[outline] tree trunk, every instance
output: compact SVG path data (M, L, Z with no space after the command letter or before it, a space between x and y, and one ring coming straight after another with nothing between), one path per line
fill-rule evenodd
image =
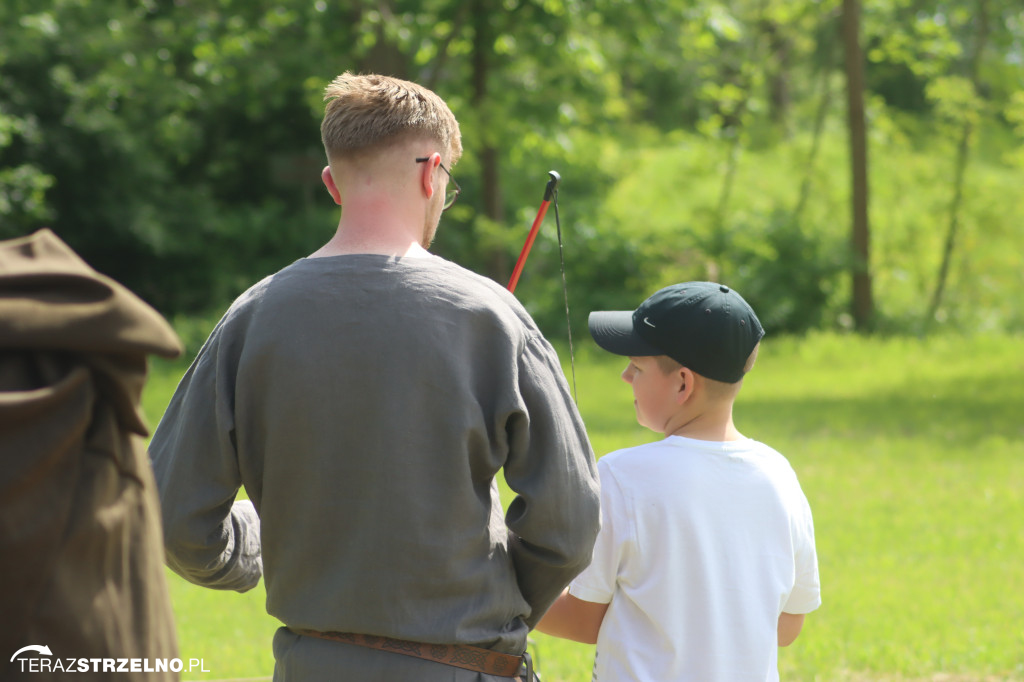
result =
M763 21L762 28L768 41L770 65L766 71L771 117L774 123L782 130L784 138L788 140L791 136L790 123L791 96L790 77L792 43L781 27L773 21Z
M492 129L489 119L488 80L494 41L491 25L492 13L486 0L473 0L474 11L472 12L474 31L472 65L473 105L479 117L479 129L482 133L480 157L481 191L484 215L491 220L500 223L504 218L499 171L499 154L488 132ZM501 249L495 249L487 258L489 275L498 281L505 281L510 273L508 255Z
M404 79L410 78L406 57L398 47L387 39L385 28L386 24L397 22L391 6L391 0L378 0L377 9L381 16L381 21L375 26L375 41L371 48L358 62L358 71L364 73L374 73ZM361 16L362 10L357 7L352 12L357 19Z
M957 150L954 177L954 193L950 205L949 224L944 244L942 258L933 293L926 315L925 326L932 324L940 307L947 282L949 268L955 248L957 234L959 229L959 218L963 195L963 187L970 154L970 143L974 128L972 118L969 113L965 117ZM968 65L968 73L974 93L979 93L980 87L979 62L988 37L989 27L989 13L988 0L978 0L978 8L976 21L977 33L973 52Z
M450 46L454 39L460 34L465 23L469 3L463 2L458 5L453 19L451 29L439 46L437 56L425 71L426 75L425 86L432 91L436 90L439 82L446 69L447 63L450 56Z
M743 90L743 97L731 114L724 117L723 131L729 130L731 137L728 144L725 169L715 211L715 228L707 248L710 261L707 265L706 277L714 282L721 275L721 265L729 245L727 221L741 153L745 126L744 121L751 98L753 85L750 76L745 77L742 66L733 68L735 85ZM746 38L746 48L744 52L744 64L762 62L764 58L759 59L758 51L759 35L754 35ZM760 0L756 7L752 24L763 28L766 24L764 18L768 0Z
M813 127L811 148L808 155L807 165L801 184L796 205L793 212L793 223L800 226L810 194L812 179L815 174L815 167L820 148L821 142L828 113L832 105L832 89L829 82L832 72L836 65L838 51L833 41L819 38L819 48L824 48L824 57L821 64L816 86L818 99ZM820 35L825 36L826 32L822 31Z
M863 56L859 40L860 0L842 0L842 40L844 47L847 83L848 119L851 161L852 209L852 245L854 258L852 276L852 313L856 329L863 331L869 329L873 315L872 285L870 270L870 241L868 163L864 101L864 73Z

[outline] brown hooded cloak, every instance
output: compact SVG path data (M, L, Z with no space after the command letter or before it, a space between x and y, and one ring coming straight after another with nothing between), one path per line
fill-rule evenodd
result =
M46 667L67 666L69 659L124 658L173 659L179 655L165 575L159 502L143 438L149 434L139 408L149 353L172 358L183 352L179 341L164 318L117 282L95 272L52 232L44 229L28 237L0 242L0 577L0 679L19 675L29 657L47 658ZM119 673L117 680L174 680L177 673ZM111 673L78 670L76 680L110 679ZM51 656L31 651L10 658L25 645L48 646Z

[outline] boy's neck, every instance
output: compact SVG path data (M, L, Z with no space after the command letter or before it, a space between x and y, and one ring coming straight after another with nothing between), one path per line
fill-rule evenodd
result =
M697 440L720 442L737 441L746 438L735 427L732 417L732 408L731 404L714 407L710 406L696 414L681 415L685 421L678 423L671 424L664 436L679 436Z

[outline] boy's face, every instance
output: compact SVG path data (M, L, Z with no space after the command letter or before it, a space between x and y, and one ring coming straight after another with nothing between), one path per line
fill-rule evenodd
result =
M677 401L682 383L682 375L678 372L666 373L654 356L629 357L629 363L621 375L623 380L632 386L634 397L634 405L638 422L643 426L659 433L666 433L670 422L679 410Z

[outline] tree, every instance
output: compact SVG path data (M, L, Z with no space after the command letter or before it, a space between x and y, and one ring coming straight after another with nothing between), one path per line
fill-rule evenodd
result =
M979 112L978 95L982 89L980 79L980 63L990 31L990 9L988 0L977 0L977 10L975 15L976 34L966 69L966 92L954 117L961 119L954 171L953 194L949 209L948 226L942 252L941 262L926 315L926 325L931 324L935 319L943 298L960 224L960 212L964 194L964 185L970 154L971 143Z
M842 40L844 47L847 88L848 122L850 146L851 180L852 246L854 258L852 277L852 313L857 328L861 330L868 329L873 315L873 303L870 268L870 237L869 214L868 156L864 98L865 86L863 60L859 34L860 18L860 0L842 0Z

